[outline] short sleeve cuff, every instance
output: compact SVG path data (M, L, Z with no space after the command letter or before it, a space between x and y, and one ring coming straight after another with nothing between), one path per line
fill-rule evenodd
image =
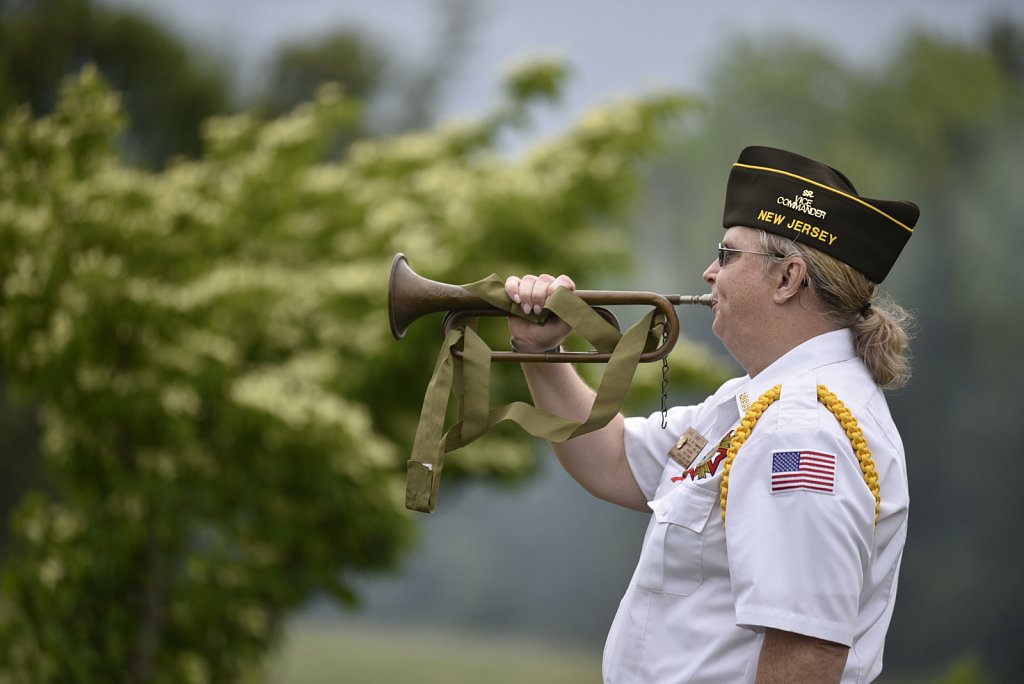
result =
M854 636L848 625L764 607L750 606L736 606L737 626L754 630L769 628L810 636L847 646L853 646Z

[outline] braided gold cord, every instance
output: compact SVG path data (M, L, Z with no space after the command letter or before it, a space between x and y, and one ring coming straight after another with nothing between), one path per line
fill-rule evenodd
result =
M824 385L817 385L818 399L836 418L845 431L860 465L865 481L875 500L875 524L877 524L880 514L881 503L879 479L872 456L863 433L856 419L842 401ZM765 410L781 396L781 385L776 385L764 393L747 410L734 434L723 465L723 471L720 489L721 513L723 526L725 522L728 492L728 482L732 466L739 449L749 437L753 429Z
M725 520L728 492L728 484L731 468L739 449L750 435L753 429L765 410L781 396L781 385L776 385L760 396L747 410L733 436L723 466L723 471L720 488L721 514L723 525Z
M848 436L863 473L864 479L875 499L875 514L874 519L876 526L880 516L881 502L879 477L873 459L862 430L856 419L842 401L824 385L817 385L817 392L819 400L838 420Z

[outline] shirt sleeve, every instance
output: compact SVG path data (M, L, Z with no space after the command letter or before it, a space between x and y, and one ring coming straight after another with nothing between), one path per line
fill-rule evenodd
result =
M634 417L626 418L624 428L624 445L628 462L639 487L649 502L654 499L669 456L668 452L688 426L694 424L703 404L695 406L670 408L667 417L667 426L664 430L661 426L662 416L660 412L654 413L647 417Z
M749 628L774 628L812 636L849 646L853 643L861 592L871 550L874 527L874 501L847 438L828 411L820 406L815 415L794 429L781 424L772 429L758 425L748 442L740 448L730 473L725 531L737 624Z

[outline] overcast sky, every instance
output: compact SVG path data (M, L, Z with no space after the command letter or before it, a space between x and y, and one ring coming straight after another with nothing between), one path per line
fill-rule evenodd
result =
M560 117L575 117L580 110L597 103L666 86L692 88L701 83L711 59L723 49L750 36L783 38L793 32L824 41L849 59L861 62L889 51L910 26L922 26L946 35L975 37L993 15L1009 15L1024 23L1024 3L1020 0L866 0L810 4L796 0L730 0L696 2L683 0L479 0L479 20L470 52L456 82L447 89L442 111L443 116L475 116L492 104L502 73L515 61L535 55L559 55L571 65L574 73ZM243 76L259 69L275 46L283 41L354 23L382 38L407 61L425 55L437 27L437 0L102 0L108 4L142 10L168 20L174 28L194 37L241 70Z

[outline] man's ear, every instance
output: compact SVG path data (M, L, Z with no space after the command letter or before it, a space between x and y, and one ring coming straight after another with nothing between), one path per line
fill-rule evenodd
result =
M806 283L807 275L807 267L802 258L793 256L788 258L780 264L776 270L776 276L774 296L775 302L781 304L798 295Z

